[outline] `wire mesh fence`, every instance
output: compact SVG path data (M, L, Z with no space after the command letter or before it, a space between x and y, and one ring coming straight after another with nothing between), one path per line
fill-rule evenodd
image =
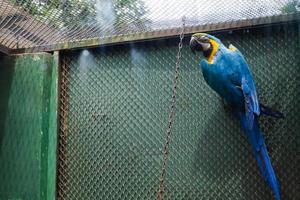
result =
M164 40L139 45L135 44L79 51L66 52L61 59L62 67L59 152L57 194L59 199L155 199L158 190L163 146L174 77L177 46L177 40ZM198 66L198 56L191 54L186 40L182 53L182 62L177 90L178 99L170 147L170 155L167 169L165 199L228 199L265 200L272 199L272 193L259 174L258 168L247 140L240 129L239 123L219 98L205 83ZM283 199L296 200L300 198L299 149L300 134L299 113L300 88L299 34L296 23L282 26L237 31L217 35L227 46L230 42L244 54L253 72L261 101L282 111L286 115L284 120L276 120L263 117L260 121L273 165L281 185Z
M183 0L179 1L171 0L161 1L143 0L45 0L0 0L0 44L11 49L27 48L58 44L68 42L86 40L96 38L104 38L113 36L140 33L145 33L153 31L162 31L172 28L180 27L180 20L182 16L186 16L186 25L190 27L201 25L207 25L218 24L226 22L237 22L248 19L257 19L262 17L283 15L300 11L300 6L298 1L294 0L278 0L274 1L266 0L253 0L249 1L231 0L206 0L202 1L196 0Z

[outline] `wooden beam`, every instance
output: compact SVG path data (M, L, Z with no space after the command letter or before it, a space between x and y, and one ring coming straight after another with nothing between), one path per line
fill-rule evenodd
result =
M10 54L10 49L0 44L0 53L7 55Z
M48 51L53 51L70 49L85 48L90 48L107 45L119 44L123 43L158 39L172 37L180 35L181 27L155 31L114 36L102 38L95 38L83 40L73 41L64 42L50 45L39 46L19 49L15 49L11 51L12 54L29 53L41 52ZM197 32L209 32L235 29L248 28L256 26L261 26L292 22L300 21L300 12L296 13L279 15L264 17L252 19L246 19L235 21L231 21L222 23L210 24L194 26L189 26L185 27L185 34L191 34Z

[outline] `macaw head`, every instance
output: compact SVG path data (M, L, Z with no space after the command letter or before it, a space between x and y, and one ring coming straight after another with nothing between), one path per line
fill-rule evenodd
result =
M208 60L212 59L213 54L217 51L218 48L221 43L221 41L217 38L211 35L204 33L196 33L192 35L190 42L190 47L191 49L194 53L198 51L201 52L203 52L204 58L205 56Z

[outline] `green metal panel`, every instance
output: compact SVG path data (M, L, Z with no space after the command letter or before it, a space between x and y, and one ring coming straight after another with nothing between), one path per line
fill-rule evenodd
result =
M56 191L56 171L57 167L56 163L57 157L56 158L57 152L57 143L58 121L58 72L58 65L59 67L58 58L58 52L55 52L52 61L52 67L50 81L49 79L50 84L49 111L48 139L48 143L45 144L48 148L47 157L48 155L47 172L47 200L53 200L55 199Z
M158 189L163 147L171 98L172 82L174 75L178 40L161 40L157 42L103 48L93 50L66 52L63 58L62 73L60 123L58 182L58 199L155 199ZM184 46L178 88L178 98L175 118L170 147L170 155L167 170L165 199L234 199L265 200L272 199L272 193L260 176L251 148L240 128L239 122L223 104L221 100L206 84L198 67L199 55L192 55L186 41ZM227 45L232 43L243 52L254 74L261 102L275 107L283 112L287 118L283 120L276 120L264 117L260 119L262 128L273 165L281 185L283 199L300 199L299 173L300 105L300 58L298 29L294 23L289 25L235 31L216 35Z
M57 55L53 57L51 54L37 54L35 55L26 55L0 58L0 111L0 181L0 199L48 199L54 199L55 187L56 145L56 130L57 90Z

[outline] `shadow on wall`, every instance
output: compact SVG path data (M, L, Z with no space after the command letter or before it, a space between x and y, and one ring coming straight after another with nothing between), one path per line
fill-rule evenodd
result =
M267 199L271 199L272 192L264 182L263 178L260 176L258 168L249 143L241 128L238 118L234 116L234 111L231 107L220 100L220 101L213 113L207 117L202 134L198 142L194 165L195 174L198 174L201 179L207 179L206 182L209 182L209 187L204 189L212 199L214 195L218 195L222 192L215 188L225 188L232 187L222 194L229 199L236 199L238 195L243 199L260 199L262 196ZM257 187L261 187L263 190L257 190ZM257 193L257 191L264 191L261 193ZM249 174L253 174L250 179ZM213 121L215 122L214 124L210 123ZM229 125L231 128L227 128ZM249 166L246 168L243 166Z
M10 91L12 79L14 73L15 59L14 57L6 56L0 56L0 156L2 147L5 126L5 122L6 118Z

